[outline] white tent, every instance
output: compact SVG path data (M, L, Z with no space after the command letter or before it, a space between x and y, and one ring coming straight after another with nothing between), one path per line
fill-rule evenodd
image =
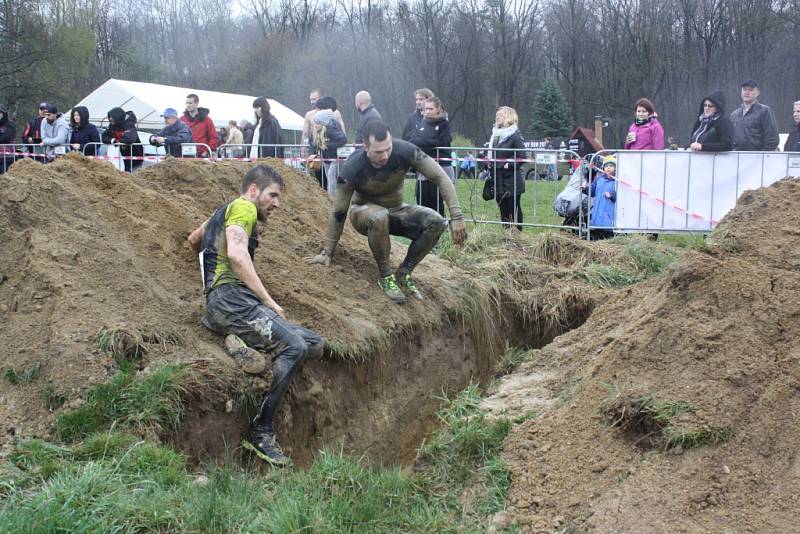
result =
M185 98L188 93L198 94L200 106L210 110L209 114L217 127L226 127L229 120L239 121L246 118L252 123L254 119L252 104L256 97L250 96L147 83L119 80L111 78L82 100L75 106L85 106L89 109L90 122L98 126L107 126L107 112L114 107L120 107L127 111L134 111L138 120L138 128L145 130L160 130L165 125L161 115L166 108L175 108L180 114L185 108ZM302 131L304 118L287 107L269 98L270 111L278 120L283 129Z

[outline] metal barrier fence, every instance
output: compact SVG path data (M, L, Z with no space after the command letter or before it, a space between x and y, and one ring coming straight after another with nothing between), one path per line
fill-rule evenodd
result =
M616 197L612 227L589 224L590 229L627 233L665 233L710 232L733 206L743 191L769 185L787 176L800 177L800 153L768 152L733 152L715 153L684 151L621 151L613 151L616 158ZM591 156L595 167L602 167L602 159L613 152L604 151ZM590 204L598 199L590 198Z
M53 160L64 155L70 151L74 150L73 146L68 144L46 145L41 143L37 144L29 144L4 144L0 145L0 174L4 174L13 162L22 159L31 159L45 163Z
M119 170L129 172L159 163L169 156L181 159L195 159L209 161L215 160L215 153L207 144L199 143L182 143L180 155L167 154L167 147L153 145L146 143L117 143L113 144L93 142L85 144L82 150L83 155L91 158L109 161Z
M466 219L470 222L520 228L531 227L566 229L590 239L596 233L662 233L709 232L733 205L743 190L768 185L786 176L800 176L800 153L756 152L701 153L682 151L602 151L581 160L577 153L568 150L510 149L479 147L433 148L433 156L454 184ZM210 161L251 161L276 154L289 166L315 176L329 193L333 195L339 166L357 146L351 144L338 150L338 158L320 159L317 167L309 163L307 146L295 144L271 145L223 145L213 152L207 144L188 143L183 145L179 157ZM109 161L119 169L131 172L142 166L154 165L168 157L165 149L144 143L121 145L89 143L82 150L87 157ZM612 225L593 224L592 217L598 198L592 198L593 174L601 171L603 157L616 156L615 197ZM49 162L74 149L71 145L44 147L39 144L0 145L0 171L5 172L15 160L26 158ZM434 186L420 175L409 174L404 198L444 212L441 198ZM573 175L571 161L584 161Z

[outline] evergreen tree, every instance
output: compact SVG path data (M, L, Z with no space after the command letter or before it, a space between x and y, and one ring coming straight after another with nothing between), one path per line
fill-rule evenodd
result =
M570 114L566 100L555 83L550 80L545 80L541 88L534 97L532 107L532 119L529 132L532 139L541 139L545 137L566 137L570 132Z

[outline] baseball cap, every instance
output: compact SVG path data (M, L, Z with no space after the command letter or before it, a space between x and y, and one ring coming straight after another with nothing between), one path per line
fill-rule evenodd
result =
M758 88L758 86L759 86L757 81L753 79L748 79L744 81L743 81L741 85L741 87L750 86L748 87Z
M47 105L45 109L46 112L52 114L57 114L58 112L56 105L48 104Z
M43 102L39 104L39 109L42 110L46 110L49 105L47 102Z
M178 117L178 114L175 108L166 108L161 116L165 118L168 117Z

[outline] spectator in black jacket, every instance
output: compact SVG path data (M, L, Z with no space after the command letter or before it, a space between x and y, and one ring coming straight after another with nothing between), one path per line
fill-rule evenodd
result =
M38 144L41 139L41 124L44 119L46 111L49 105L46 101L39 104L38 115L30 120L26 125L23 131L22 138L22 144Z
M91 143L101 143L100 135L95 125L89 123L89 112L87 107L83 106L76 106L71 113L70 125L71 131L69 143L73 149L79 151L88 156L94 156L98 145L92 144Z
M741 86L742 105L729 115L734 127L734 137L733 144L734 150L743 151L776 151L779 143L779 136L775 117L770 107L758 102L760 92L757 82L751 78L743 82Z
M494 192L493 196L499 207L502 222L522 223L521 196L525 190L525 181L521 171L521 164L515 160L525 157L525 149L524 140L518 128L518 115L514 109L506 105L497 109L492 135L487 151L487 157L490 161L488 168L490 172L489 180L493 181ZM523 228L521 224L517 224L517 228L520 232Z
M699 116L693 127L688 149L695 151L718 152L733 150L734 127L731 121L725 114L725 107L726 101L723 93L718 90L713 92L702 101Z
M15 147L13 145L16 140L16 126L14 122L10 120L7 108L0 104L0 174L5 173L14 160Z
M124 167L127 172L131 172L141 166L143 162L144 149L140 142L136 125L137 119L135 114L131 111L125 112L121 107L115 107L110 110L107 115L109 122L109 126L102 134L101 139L103 143L118 146L121 156L123 157Z
M252 144L254 133L254 126L245 119L241 119L239 123L239 129L241 130L244 144L248 145Z
M791 131L787 140L784 146L784 152L800 152L800 100L793 103L793 117L795 124L795 128Z
M374 121L378 122L382 122L381 116L372 103L370 93L366 91L359 91L355 97L355 105L358 111L359 116L355 139L355 144L363 144L366 138L364 134L367 124Z
M162 116L165 123L165 127L155 135L151 136L149 140L152 145L159 146L165 146L167 155L175 157L182 157L182 143L193 143L192 133L189 126L179 119L177 110L173 108L166 108Z
M427 88L420 88L415 93L415 110L409 118L402 133L402 140L411 141L411 138L415 130L420 128L422 124L426 100L434 96L434 92Z
M438 97L430 96L424 103L423 119L419 127L414 130L409 140L429 156L438 162L453 183L455 179L453 168L450 161L442 158L449 158L450 153L449 148L452 140L451 129L443 105ZM415 190L415 196L418 204L435 210L444 217L444 207L437 186L418 172Z
M254 128L253 145L250 156L252 158L264 158L269 157L280 158L284 158L284 149L280 146L254 146L257 145L282 145L281 127L277 119L270 112L270 106L268 100L264 97L259 97L254 100L253 105L256 120L256 124Z

